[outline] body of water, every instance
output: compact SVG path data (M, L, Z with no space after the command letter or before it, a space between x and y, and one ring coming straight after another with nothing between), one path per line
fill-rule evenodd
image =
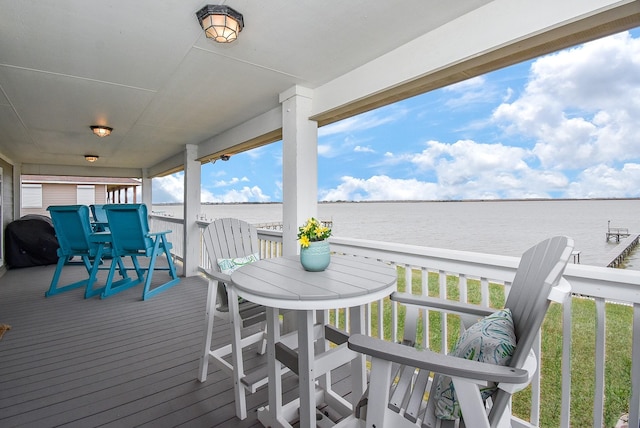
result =
M620 200L562 200L484 201L428 202L366 202L322 203L318 205L319 219L333 220L333 232L334 236L358 238L468 251L517 256L539 241L554 235L565 235L574 239L576 250L581 251L581 263L599 265L603 259L616 245L614 241L606 242L606 234L609 220L612 227L625 227L632 233L640 233L640 199ZM225 204L213 205L203 204L202 213L209 220L222 217L236 217L252 223L282 222L282 204ZM155 211L182 218L182 206L170 205L153 206ZM629 258L625 268L640 270L640 256L636 250Z

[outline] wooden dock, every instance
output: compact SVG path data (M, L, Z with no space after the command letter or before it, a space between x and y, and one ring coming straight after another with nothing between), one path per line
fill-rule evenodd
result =
M615 268L620 266L631 252L633 251L640 241L640 234L629 234L618 242L620 243L603 257L602 262L597 264Z
M616 227L610 227L610 221L608 221L608 226L606 234L606 241L608 242L612 239L616 239L616 242L620 242L622 238L626 238L630 236L628 228Z

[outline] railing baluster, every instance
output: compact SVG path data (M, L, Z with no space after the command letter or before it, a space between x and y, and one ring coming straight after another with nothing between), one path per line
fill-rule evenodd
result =
M640 427L640 304L634 304L633 311L633 328L632 351L632 363L631 374L632 392L629 407L629 427Z
M488 307L490 306L489 294L489 283L488 279L483 277L482 279L481 277L481 306Z
M462 273L458 275L459 281L460 302L468 303L468 292L467 279L466 274Z
M378 303L378 327L377 325L378 331L378 338L383 339L384 337L384 327L383 320L384 304L383 300L379 300Z
M606 327L605 300L601 298L595 298L596 316L596 331L595 354L595 377L594 375L595 385L593 411L594 411L593 424L594 428L603 426L604 401L604 388L605 366Z
M369 336L373 335L372 334L372 303L368 303L366 307L365 315L366 319L365 324L365 334Z
M562 370L561 383L561 418L560 422L562 428L570 428L571 382L571 352L572 330L572 299L568 298L563 304L562 313L562 332L563 336L562 341L562 360L561 364ZM540 359L538 356L538 363L540 367ZM537 376L539 378L540 369Z
M430 339L429 328L430 328L428 312L426 309L420 309L422 317L423 331L422 345L424 349L428 349L430 346ZM422 268L421 293L424 296L428 296L428 292L429 272L426 268Z
M449 351L448 340L447 315L444 313L440 313L441 323L441 347L440 352L445 353ZM441 270L438 272L439 280L439 297L443 299L447 299L447 276L445 272Z

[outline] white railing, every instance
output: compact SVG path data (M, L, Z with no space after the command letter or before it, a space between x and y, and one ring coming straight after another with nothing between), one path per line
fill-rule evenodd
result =
M581 298L591 299L596 303L594 352L587 355L573 355L572 342L584 339L572 337L572 310L571 299L562 309L561 368L561 399L559 425L566 428L572 425L570 413L571 393L571 359L594 359L593 373L580 374L594 380L592 426L605 426L604 415L607 379L605 369L607 311L605 302L614 302L632 307L633 320L629 330L633 336L631 341L630 372L625 374L631 379L631 397L628 407L630 421L635 421L638 427L640 399L640 272L583 265L569 264L564 276L572 286L572 292ZM487 307L489 300L489 284L496 286L503 285L508 293L508 286L515 274L518 258L493 255L354 239L331 238L332 251L384 260L404 268L405 285L415 281L417 276L422 285L421 292L426 289L426 272L436 275L439 287L439 297L452 299L451 295L447 294L447 285L456 277L459 284L459 300L466 301L468 296L468 284L473 281L479 284L480 304ZM539 424L541 401L541 378L538 372L531 389L531 409L528 420L535 425ZM441 349L448 349L446 324L442 323L442 338ZM397 308L391 307L394 333L397 325ZM536 346L540 356L540 342ZM608 376L621 376L619 372ZM426 336L422 343L429 343ZM395 335L390 339L398 340ZM424 330L429 330L425 323Z
M607 316L611 302L630 307L632 318L630 329L617 334L632 334L629 360L621 364L631 372L621 374L631 379L631 396L628 406L630 425L638 426L640 407L640 271L623 270L575 264L567 266L564 277L571 283L573 295L595 301L593 350L587 355L574 355L571 348L584 338L572 336L572 305L570 301L559 309L562 328L560 332L561 368L554 368L562 372L561 381L560 406L554 405L559 408L560 415L558 424L563 427L575 426L570 414L572 385L571 370L572 360L589 358L594 361L592 372L579 374L594 380L592 415L592 426L605 426L604 413L608 380L622 373L607 373L605 369L607 349ZM398 267L400 285L415 293L427 293L430 283L437 288L436 294L443 298L470 301L488 307L493 299L504 299L520 259L512 257L356 239L331 237L332 252L382 260ZM369 305L368 318L369 333L390 340L397 340L401 309L387 300ZM449 323L435 318L437 326L434 333L434 316L423 313L422 342L433 348L449 349L448 336ZM530 409L524 417L536 426L540 422L540 408L552 405L542 401L543 382L539 372L534 379L529 393ZM173 230L171 237L178 259L182 256L180 243L183 235L181 221L171 218L153 217L153 230ZM259 229L263 258L281 256L282 232ZM349 324L344 311L336 308L331 317L341 328ZM205 269L209 267L204 248L201 244L201 268ZM207 222L198 222L203 229ZM438 343L434 343L436 336L441 338ZM540 340L536 346L540 349Z
M177 260L182 260L184 253L184 223L183 219L153 214L149 216L150 221L149 224L152 232L167 231L171 231L171 233L167 234L167 238L172 245L172 255ZM206 223L199 224L203 227L206 227ZM201 249L200 254L204 253Z

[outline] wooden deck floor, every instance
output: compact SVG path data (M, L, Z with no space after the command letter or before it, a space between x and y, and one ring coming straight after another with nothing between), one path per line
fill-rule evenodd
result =
M211 364L208 380L202 384L196 378L203 329L206 294L206 282L200 277L183 278L179 284L145 302L141 301L141 285L102 300L98 297L85 300L81 288L47 298L43 297L54 271L54 265L11 270L0 279L0 323L9 324L11 328L0 341L0 427L24 426L43 427L63 426L74 427L129 427L138 426L161 427L243 427L262 426L257 422L255 410L267 402L267 391L265 387L248 398L249 416L244 422L235 418L231 378ZM284 381L285 400L297 395L296 377L292 374ZM217 323L213 341L221 344L228 340L227 326ZM63 273L68 282L84 273L82 267L67 267ZM248 366L262 364L265 359L254 354ZM154 274L154 282L167 276L165 272Z

